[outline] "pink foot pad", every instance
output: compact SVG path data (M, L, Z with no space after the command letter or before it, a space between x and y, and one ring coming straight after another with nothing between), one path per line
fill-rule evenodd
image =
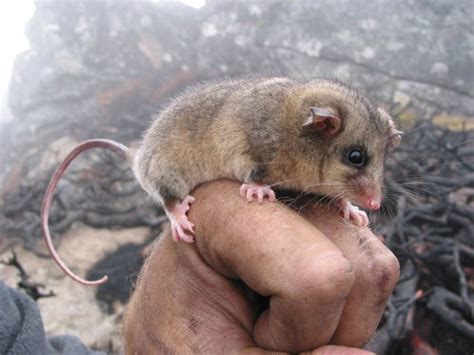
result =
M275 202L276 200L275 192L271 188L270 186L265 186L254 184L242 184L240 188L240 195L245 198L250 202L257 199L259 203L262 203L266 197L270 202Z
M358 208L358 207L351 204L351 202L345 199L341 199L337 204L342 214L343 218L352 221L355 225L363 227L368 227L369 221L366 213Z
M191 232L189 233L194 234L194 229L193 231L194 223L190 222L186 214L189 209L190 209L190 205L195 201L194 197L187 195L181 203L176 205L168 214L168 216L171 222L172 236L175 241L183 240L188 243L193 243L195 238L191 235L185 233L185 230Z

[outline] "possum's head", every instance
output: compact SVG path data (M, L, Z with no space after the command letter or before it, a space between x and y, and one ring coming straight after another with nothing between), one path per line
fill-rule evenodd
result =
M397 130L389 114L375 105L365 96L360 93L338 83L325 82L319 84L314 88L310 88L305 92L304 99L299 102L298 115L301 122L300 137L302 144L299 154L303 154L307 173L305 177L306 181L314 181L314 187L307 190L318 193L322 193L333 198L346 198L355 204L368 209L374 210L379 208L382 200L383 173L385 157L388 151L394 148L400 141L401 133ZM308 168L311 164L315 168Z

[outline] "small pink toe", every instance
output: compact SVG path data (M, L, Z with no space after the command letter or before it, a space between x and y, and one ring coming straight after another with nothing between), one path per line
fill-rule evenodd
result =
M276 200L276 196L274 191L270 188L269 187L268 198L270 202L275 202Z
M256 199L259 203L263 203L266 197L270 202L276 202L276 197L274 192L270 186L265 186L254 184L242 184L239 190L239 194L247 199L247 201L251 202Z
M355 225L360 226L361 226L362 220L361 222L361 217L357 214L350 214L350 217L352 221L353 221Z
M359 211L353 215L357 220L356 224L359 226L364 227L366 227L368 224L368 218L365 212L363 211Z
M193 196L189 195L187 195L184 199L181 204L183 206L185 206L187 212L188 209L189 210L191 204L195 201L195 198Z
M366 213L358 208L359 207L352 205L351 201L344 199L340 199L337 204L343 216L343 218L352 221L356 226L366 227L369 223L369 221Z
M194 239L192 235L187 234L184 230L188 230L192 233L195 233L184 225L186 224L182 222L173 222L172 220L172 232L173 240L177 241L182 240L189 243L193 243Z
M179 242L179 237L176 229L172 223L171 228L172 236L173 240L177 242L178 240Z
M186 212L190 209L190 205L195 201L194 197L187 195L180 204L178 204L170 211L168 213L171 223L172 234L173 240L177 241L182 240L186 242L190 243L194 242L194 237L186 233L185 230L194 235L194 223L190 222L186 214Z
M253 189L249 188L246 192L246 197L247 201L251 202L253 199Z

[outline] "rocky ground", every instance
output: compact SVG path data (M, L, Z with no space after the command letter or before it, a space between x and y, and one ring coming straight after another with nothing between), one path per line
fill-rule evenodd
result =
M474 20L474 5L471 0L424 2L410 0L394 1L332 0L310 1L210 1L200 11L174 3L103 1L50 2L37 1L35 14L26 29L32 48L18 57L10 89L10 103L15 120L0 126L0 259L7 260L13 248L32 281L42 283L57 295L38 300L49 335L68 333L78 335L89 345L106 349L112 340L112 352L119 352L118 324L129 287L127 275L135 275L140 266L139 245L156 233L163 221L160 213L138 188L127 166L103 154L92 153L75 163L60 186L51 215L54 235L60 253L79 274L92 276L94 267L116 270L119 265L112 255L128 256L132 263L121 270L116 280L126 280L124 289L113 283L114 291L81 287L64 278L45 254L39 230L39 212L42 195L52 171L69 149L83 139L105 137L131 144L138 140L154 112L174 94L197 81L251 74L309 76L336 76L366 90L387 105L408 131L417 122L429 119L437 126L448 127L450 131L429 130L413 139L392 166L396 178L422 172L426 177L437 175L443 179L421 181L448 190L433 200L424 195L422 202L443 206L434 212L418 210L418 217L400 215L397 223L391 222L381 227L402 261L413 260L421 273L411 293L441 285L450 291L471 295L473 285L463 286L447 280L459 274L444 265L440 269L444 276L435 280L423 271L431 264L432 255L417 257L422 248L412 249L418 242L400 243L412 237L411 230L389 228L394 225L402 226L411 217L416 228L425 228L430 214L445 218L437 236L448 233L469 246L461 252L460 269L472 280L473 247L459 218L472 210L472 167L463 161L473 153L469 147L472 137L461 132L474 128ZM430 341L439 331L411 336L412 332L399 321L409 313L391 310L385 319L392 319L400 335L387 341L392 353L406 353L423 339L445 354L449 346ZM14 286L18 278L15 267L0 265L0 278ZM424 311L434 312L425 303L429 295L419 301L417 325L423 318ZM453 341L462 352L467 338L454 332ZM412 310L400 296L392 306ZM91 321L101 325L99 332L89 326ZM460 154L454 147L460 144L464 149ZM451 215L457 222L446 222ZM429 144L419 146L424 138ZM419 203L410 207L422 208Z
M51 259L41 257L19 246L0 253L0 260L8 261L14 252L18 261L33 283L44 285L38 289L46 295L53 291L53 297L42 297L37 300L42 315L46 331L49 336L68 334L79 337L87 346L97 349L109 350L113 353L119 353L121 348L120 335L120 323L124 308L123 299L116 295L108 299L100 296L105 290L80 285L65 276ZM63 235L58 252L75 273L84 277L96 273L101 276L108 273L111 285L107 285L106 291L110 292L113 285L122 284L121 291L127 293L135 279L141 263L140 249L147 243L149 235L148 228L141 227L118 230L96 229L77 223ZM0 268L0 279L11 287L18 288L18 283L22 280L16 267L2 264ZM121 253L119 258L111 268L95 264L109 256L113 255L125 245L132 249L127 254Z

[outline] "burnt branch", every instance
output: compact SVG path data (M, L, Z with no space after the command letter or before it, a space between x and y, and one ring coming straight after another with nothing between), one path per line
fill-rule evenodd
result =
M474 340L474 330L472 310L472 304L467 303L459 296L441 287L435 287L431 296L427 304L428 308L451 326L472 340Z
M30 281L30 277L21 264L18 259L16 253L12 250L12 256L6 261L1 261L0 259L0 264L11 266L17 269L19 273L20 280L17 284L18 288L23 290L32 298L36 301L40 298L52 297L56 295L53 291L45 292L41 291L41 288L45 288L43 284Z
M474 262L474 250L473 167L474 150L468 147L474 136L473 132L453 132L425 122L405 134L404 141L389 161L387 168L385 205L378 217L379 231L383 235L387 244L400 260L402 270L399 283L389 302L383 323L368 347L378 353L395 354L397 345L404 343L413 346L428 341L435 345L438 340L429 334L436 331L434 325L451 329L461 337L472 339L474 332L474 301L473 297L474 273L472 266ZM423 334L414 332L418 327L423 328Z

